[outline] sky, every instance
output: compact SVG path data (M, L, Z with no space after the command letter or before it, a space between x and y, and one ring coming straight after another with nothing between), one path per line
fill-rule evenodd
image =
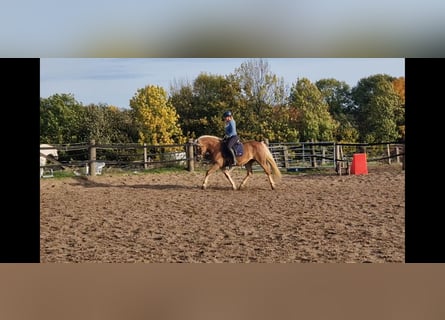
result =
M104 104L116 106L120 108L129 108L129 100L141 89L148 85L157 85L162 87L168 92L172 84L179 83L192 83L200 73L224 76L234 72L243 63L256 58L40 58L40 98L46 98L55 94L73 94L76 100L84 105L93 104ZM354 87L361 79L377 74L387 74L394 77L405 77L405 59L401 58L262 58L268 62L270 72L283 79L286 85L290 86L300 78L307 78L313 83L321 79L333 78L337 80L346 82L350 87Z
M345 0L277 0L272 2L261 0L209 0L171 0L157 1L135 0L120 1L114 0L80 0L74 1L38 0L2 0L0 15L0 57L155 57L363 57L443 57L445 50L445 0L408 1L404 0L381 0L367 1Z

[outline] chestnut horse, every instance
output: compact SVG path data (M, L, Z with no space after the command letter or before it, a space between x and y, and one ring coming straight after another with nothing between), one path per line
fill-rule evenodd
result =
M238 189L242 189L246 184L248 179L253 175L252 166L255 161L262 167L268 178L272 190L276 189L276 181L281 180L281 173L270 151L264 142L252 141L243 142L243 154L236 157L238 167L239 166L246 166L247 174L242 181ZM196 139L194 143L198 160L203 157L207 157L210 159L212 166L207 171L202 186L202 190L207 188L210 175L220 169L232 185L232 190L237 190L237 187L230 174L234 167L227 168L224 156L224 150L223 139L215 136L203 135ZM272 176L274 176L275 182Z

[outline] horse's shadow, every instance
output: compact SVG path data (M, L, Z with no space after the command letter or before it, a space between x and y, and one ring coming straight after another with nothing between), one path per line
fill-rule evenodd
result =
M119 185L115 185L92 180L87 177L74 177L75 182L69 184L72 186L81 186L85 188L100 188L104 187L109 188L127 188L140 189L163 190L186 190L195 189L202 190L202 186L198 184L194 186L187 185L169 184L137 184L129 185L131 184ZM230 187L217 185L209 187L206 191L233 191ZM238 191L245 190L243 189Z
M190 189L190 186L173 184L135 184L115 185L92 180L87 177L74 177L75 182L69 184L75 186L81 186L85 188L97 188L104 187L111 188L109 187L116 188L127 188L142 189L165 190L175 190ZM196 185L196 188L201 188L200 186Z

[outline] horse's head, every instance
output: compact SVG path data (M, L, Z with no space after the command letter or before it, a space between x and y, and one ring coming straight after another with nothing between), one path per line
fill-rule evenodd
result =
M205 156L207 152L207 145L200 142L199 138L194 141L194 153L196 161L201 161Z
M208 160L210 160L211 155L215 153L215 149L218 145L218 143L221 139L217 137L211 136L201 136L194 141L196 160L200 161L204 158Z

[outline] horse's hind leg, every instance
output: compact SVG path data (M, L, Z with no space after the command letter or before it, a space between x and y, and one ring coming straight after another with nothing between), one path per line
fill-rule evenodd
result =
M247 173L246 175L239 186L239 189L241 189L245 187L247 183L247 180L253 175L252 164L254 162L249 162L245 164L245 167L247 171Z
M267 162L264 164L260 163L261 166L265 172L265 173L267 176L272 190L274 190L276 186L274 181L272 177L272 173L270 168Z
M276 187L274 180L273 182L272 174L270 173L267 174L271 188L273 191Z

